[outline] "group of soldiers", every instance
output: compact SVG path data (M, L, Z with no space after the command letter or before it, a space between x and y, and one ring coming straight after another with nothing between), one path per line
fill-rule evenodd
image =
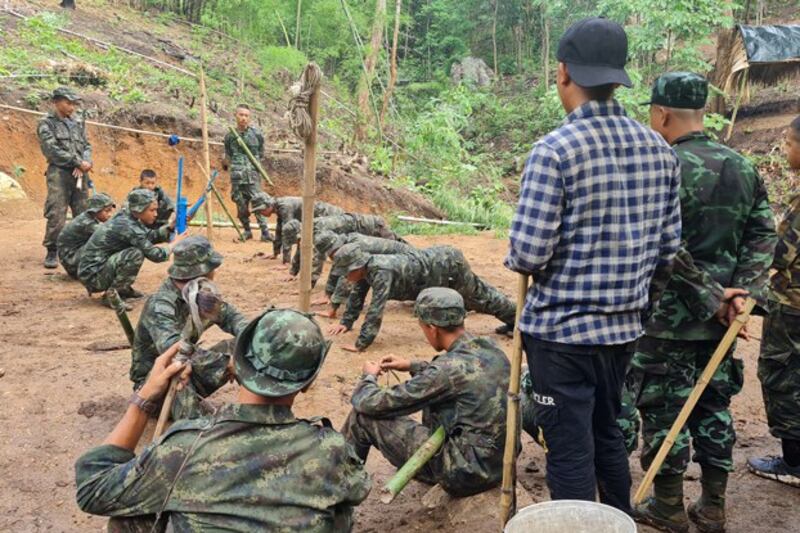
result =
M63 87L54 93L55 112L42 121L39 132L48 166L47 267L57 258L91 293L113 290L128 299L142 296L132 286L143 260L172 263L163 284L145 302L135 333L130 374L134 390L124 417L102 444L83 455L76 464L79 506L85 511L111 517L114 530L229 530L347 531L353 527L352 509L365 499L372 485L363 463L373 446L398 468L441 426L446 435L443 447L415 476L456 496L474 495L500 484L510 368L505 354L494 340L469 334L464 323L469 310L494 315L501 323L496 333L509 335L515 327L515 304L472 271L462 252L448 245L417 249L396 235L380 217L355 214L322 202L314 204L313 283L320 279L326 260L332 262L319 304L330 306L319 315L340 321L329 328L329 336L351 330L372 296L357 340L344 351L364 351L376 340L388 300L412 300L422 335L438 355L429 361L389 356L366 363L351 396L352 409L338 433L327 418L297 419L291 409L297 395L310 390L332 346L313 316L289 309L268 309L250 321L219 293L215 275L224 259L203 236L174 235L174 207L147 170L117 215L113 199L101 192L87 198L92 153L80 121L70 118L76 95ZM528 221L552 197L559 210L575 198L560 200L552 189L533 191L541 205L522 197L505 266L537 277L521 323L530 370L523 378L522 426L545 450L552 498L600 499L663 531L685 532L692 520L701 532L725 530L725 497L736 437L729 401L743 386L742 362L730 351L714 375L656 477L652 497L632 510L629 503L630 475L622 444L632 453L642 432L642 467L647 468L726 329L751 296L766 314L758 367L770 430L782 443L782 455L748 460L751 473L800 488L800 195L793 198L776 232L764 184L750 161L702 132L708 84L699 74L667 73L653 83L649 130L627 118L616 126L637 129L642 145L658 154L658 163L641 163L641 173L664 171L674 196L662 214L661 258L650 257L645 290L637 292L633 326L611 313L600 314L617 325L599 333L583 324L554 333L556 340L532 336L586 313L571 295L576 284L555 274L574 258L557 248L579 234L556 235L576 219L554 224L555 214ZM302 203L299 198L270 196L261 190L258 171L230 135L224 143L240 220L250 238L249 217L257 216L263 241L272 241L273 256L298 275ZM587 116L618 113L612 90L594 89L570 60L583 47L602 47L579 29L588 25L617 39L622 29L603 19L589 19L568 30L559 68L559 95L579 127L561 133L596 127ZM156 416L173 376L181 383L171 410L174 425L138 455L133 454L150 418ZM686 510L682 488L691 448L701 468L702 496ZM238 133L254 155L263 155L264 136L249 124L249 108L240 105L236 113ZM236 402L214 410L204 399L232 380L239 384ZM800 116L787 132L788 165L800 170ZM201 332L215 324L231 337L208 348L194 346ZM636 342L577 342L606 332L612 339L630 325ZM525 175L551 172L536 159L551 148L537 143ZM379 375L407 371L411 377L389 388L378 385ZM550 300L570 311L561 315L530 313ZM520 246L523 231L537 235L541 242ZM589 438L595 453L571 454ZM268 234L267 217L277 216L275 236ZM74 217L59 237L68 205ZM585 293L605 306L612 296ZM577 371L596 388L569 379ZM182 353L187 342L193 346L190 363ZM580 267L595 281L591 263ZM573 75L586 86L571 87ZM609 270L601 281L615 282ZM408 416L422 410L421 422Z

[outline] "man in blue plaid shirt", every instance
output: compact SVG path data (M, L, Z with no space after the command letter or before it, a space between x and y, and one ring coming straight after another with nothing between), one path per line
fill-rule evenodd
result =
M677 155L659 135L628 117L612 95L617 86L631 84L624 68L627 56L627 38L622 27L604 18L589 18L571 26L559 42L557 88L568 115L563 125L536 143L528 159L522 179L519 204L512 225L506 267L534 277L519 325L533 381L533 397L539 434L547 455L547 480L552 499L594 500L598 491L602 501L630 513L631 478L623 438L617 423L626 368L649 313L669 279L672 261L680 245L681 225L679 200L680 172Z

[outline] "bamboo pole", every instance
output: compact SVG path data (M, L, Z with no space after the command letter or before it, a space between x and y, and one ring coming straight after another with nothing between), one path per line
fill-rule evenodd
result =
M446 436L444 428L441 425L406 462L384 486L381 492L381 499L382 503L387 504L391 503L394 499L404 488L407 484L416 474L439 450L442 446Z
M202 130L204 169L209 181L211 172L209 143L208 130L208 99L204 71L201 65L199 82L201 95L200 110ZM206 228L208 241L213 243L213 216L212 197L207 196L204 206L206 219L207 223Z
M299 309L305 312L309 312L310 306L312 283L313 229L313 220L316 178L316 147L319 104L319 85L313 92L309 101L309 115L311 119L311 128L310 135L305 139L304 160L304 174L302 195L303 201L302 212L301 255L299 302Z
M109 301L116 314L119 321L132 348L134 343L135 333L129 318L127 314L125 304L119 295L116 289L111 288L106 293Z
M643 480L634 496L634 505L641 503L644 499L651 485L663 462L672 448L678 434L685 424L708 384L740 332L747 322L756 303L755 299L747 298L744 309L731 324L709 361L699 379L681 410L659 449L657 454L647 471Z
M503 463L503 473L501 499L501 530L516 511L516 463L517 447L519 440L519 399L523 345L522 336L519 325L529 287L529 276L525 274L518 274L518 281L515 324L508 396L505 445Z
M210 186L211 190L219 203L230 222L231 226L235 228L239 236L240 240L244 242L244 236L237 223L225 204L223 198L213 183L211 183ZM206 173L206 169L202 164L195 160L196 163L205 176L207 180L210 180L210 174Z

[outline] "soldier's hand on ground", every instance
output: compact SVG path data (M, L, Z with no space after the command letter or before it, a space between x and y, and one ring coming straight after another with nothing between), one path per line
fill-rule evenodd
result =
M145 383L139 391L139 396L146 400L153 401L158 401L165 395L172 377L180 373L179 389L183 388L188 381L191 371L191 366L185 362L177 361L173 360L178 350L181 341L177 342L155 360L153 367Z
M410 371L411 364L409 360L393 355L388 355L381 359L380 365L383 370L394 370L406 372Z
M332 319L336 318L337 312L334 308L326 311L319 311L315 313L317 317L318 316L326 318Z
M325 296L311 302L312 305L328 305L330 302L329 297ZM319 315L322 316L324 315Z
M346 332L349 328L341 324L336 324L331 326L328 330L328 334L333 336L341 334Z
M284 282L294 282L298 279L297 278L296 276L291 276L291 275L281 279Z
M274 268L278 270L287 270L289 269L289 265L287 264L279 264L274 267Z
M370 375L378 377L382 372L381 366L377 363L372 361L368 361L363 365L362 370L362 374L366 375Z
M365 351L364 349L360 349L353 344L344 344L346 345L341 345L341 349L347 352L357 353Z

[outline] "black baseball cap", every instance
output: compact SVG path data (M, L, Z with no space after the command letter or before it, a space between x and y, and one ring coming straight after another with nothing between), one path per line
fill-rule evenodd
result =
M632 83L624 68L627 61L628 41L624 29L617 23L601 17L593 17L579 21L569 27L559 42L556 59L566 64L570 77L581 87L593 87L610 84L619 84L630 88Z

